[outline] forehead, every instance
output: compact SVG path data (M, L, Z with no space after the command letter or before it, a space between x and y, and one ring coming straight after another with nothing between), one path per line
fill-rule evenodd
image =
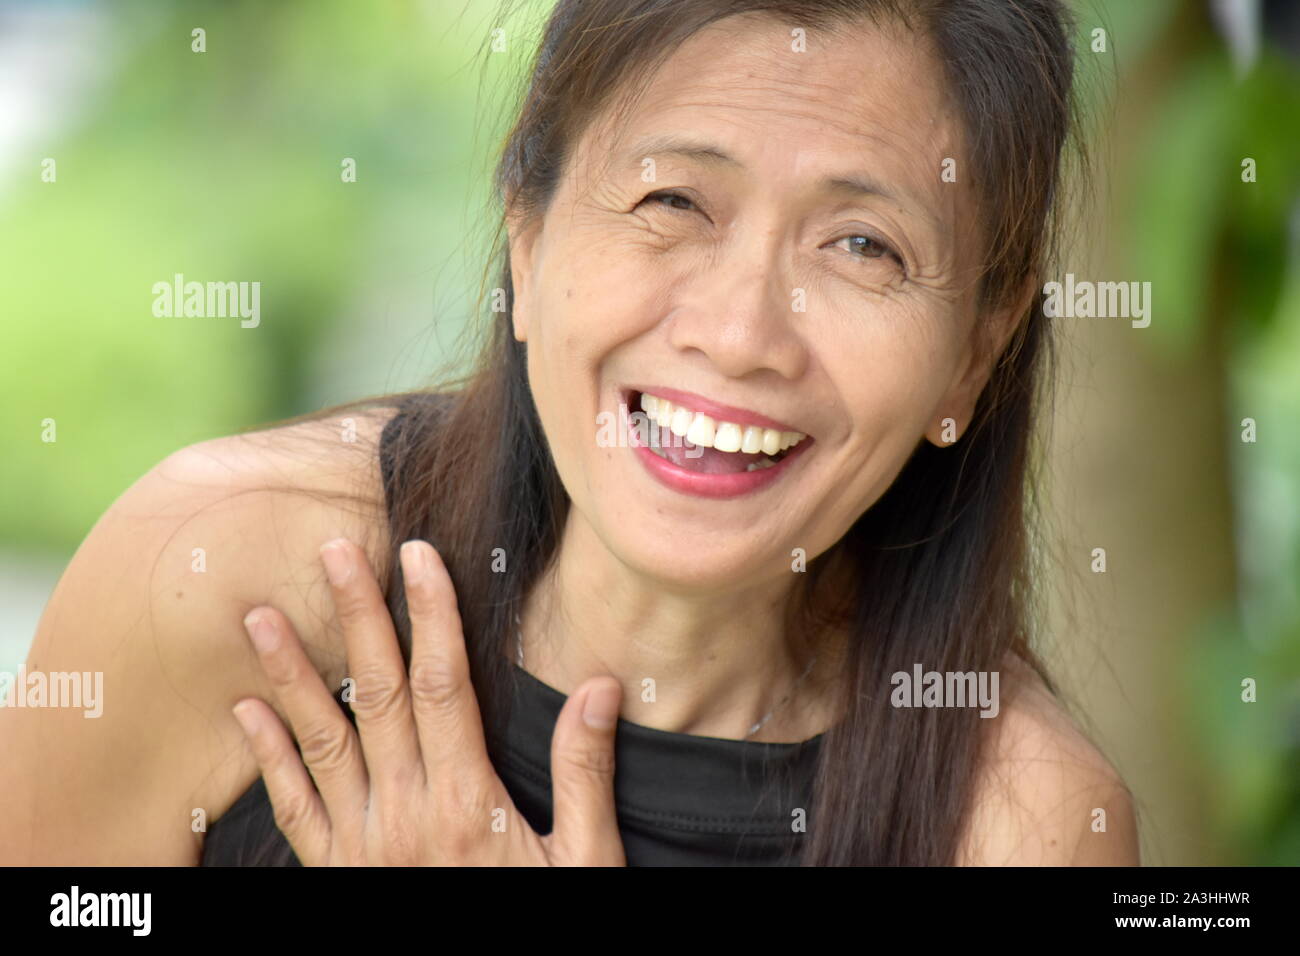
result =
M697 139L714 143L757 175L779 177L788 182L828 174L851 173L854 180L883 184L935 219L946 220L953 197L940 176L944 159L960 157L960 125L942 83L940 67L924 38L894 23L847 25L833 32L807 32L804 52L795 52L793 27L768 16L752 13L726 18L692 35L636 90L585 136L578 160L594 159L598 166L640 164L648 146L688 129Z

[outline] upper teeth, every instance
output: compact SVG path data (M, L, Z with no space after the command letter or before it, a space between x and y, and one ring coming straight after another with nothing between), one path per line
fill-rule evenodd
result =
M711 448L724 452L763 453L770 456L795 445L807 436L796 431L785 431L716 420L704 414L647 393L642 393L641 406L645 413L662 428L667 428L676 436L683 437L692 444Z

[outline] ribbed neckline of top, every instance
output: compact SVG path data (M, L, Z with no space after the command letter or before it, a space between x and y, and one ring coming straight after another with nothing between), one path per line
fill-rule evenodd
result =
M789 834L793 806L805 806L824 732L802 742L765 742L737 740L664 731L618 719L615 749L615 801L620 820L636 820L647 825L696 831ZM516 679L515 699L505 740L501 742L513 767L540 782L549 783L550 748L554 727L567 696L511 662Z

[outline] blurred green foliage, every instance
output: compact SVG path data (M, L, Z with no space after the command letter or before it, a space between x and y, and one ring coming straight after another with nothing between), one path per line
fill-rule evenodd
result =
M1153 282L1156 316L1144 341L1162 362L1177 361L1194 350L1210 350L1219 358L1230 385L1222 441L1232 480L1240 578L1238 603L1209 616L1189 639L1177 665L1185 685L1184 716L1189 737L1201 743L1201 784L1214 817L1207 822L1235 852L1234 863L1300 864L1300 427L1300 277L1297 236L1300 231L1300 65L1266 42L1244 75L1237 75L1222 39L1210 26L1209 12L1171 3L1128 4L1106 3L1104 12L1122 38L1131 18L1143 19L1142 42L1116 50L1127 71L1118 73L1120 94L1134 96L1132 81L1143 82L1138 63L1162 74L1144 92L1157 98L1142 110L1152 121L1127 153L1130 162L1116 171L1126 211L1112 240L1133 277ZM1241 440L1246 418L1256 423L1256 440ZM1247 678L1256 684L1253 704L1243 700Z
M90 113L59 142L37 145L0 196L0 262L7 400L0 406L0 427L7 436L0 539L13 545L72 549L116 496L159 459L187 444L309 409L303 403L310 359L343 316L359 281L396 256L430 270L467 243L458 226L486 195L486 170L495 131L476 117L484 26L471 16L488 5L449 3L432 8L386 3L361 11L352 3L269 4L245 3L112 4L111 31L96 54L122 58L105 89L89 91ZM178 273L197 281L260 281L262 323L246 330L234 318L154 318L152 285ZM57 182L40 182L41 160L56 159ZM191 52L191 29L206 29L206 53ZM357 182L341 180L343 157L357 160ZM57 442L38 440L47 417L56 421ZM400 342L376 353L392 362Z

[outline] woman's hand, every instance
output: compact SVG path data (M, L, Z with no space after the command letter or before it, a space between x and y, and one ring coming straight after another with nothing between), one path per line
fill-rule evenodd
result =
M263 774L277 824L304 865L626 865L613 799L614 730L622 689L612 677L592 678L577 689L562 708L552 737L553 833L539 837L517 810L489 760L452 583L438 553L426 541L407 541L400 550L412 630L409 682L384 598L362 550L342 538L321 548L355 686L355 731L312 666L289 622L273 608L254 608L245 621L260 659L299 742L301 759L277 713L258 698L243 699L234 708Z

